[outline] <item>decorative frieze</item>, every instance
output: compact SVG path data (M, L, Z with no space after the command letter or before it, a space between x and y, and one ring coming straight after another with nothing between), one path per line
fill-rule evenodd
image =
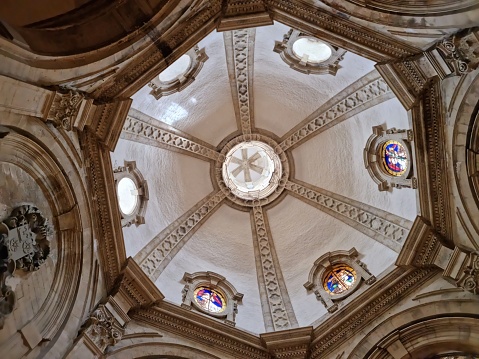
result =
M162 271L184 244L204 222L210 216L219 208L226 196L220 191L210 194L182 216L157 235L135 256L135 260L154 283L157 280Z
M327 106L322 106L299 125L289 132L282 140L280 146L284 150L294 147L320 133L326 129L346 119L359 112L376 105L393 97L391 90L383 79L375 72L368 75L368 82L363 85L364 78L353 84L343 91L344 97L340 98L333 102L328 102Z
M268 25L272 25L273 21L268 11L264 0L227 0L225 3L224 9L217 28L217 32L263 26Z
M163 148L178 150L179 152L194 156L207 161L219 161L221 157L219 153L211 146L200 143L194 138L171 128L163 122L156 120L148 122L141 117L147 116L135 111L131 111L127 117L121 134L121 138Z
M286 189L290 191L294 196L306 202L331 215L388 247L396 252L399 252L408 234L411 227L410 221L393 215L392 214L364 204L304 183L298 180L286 182Z
M243 134L250 134L254 126L253 93L253 69L254 57L255 29L242 29L224 33L224 38L228 69L237 123L240 129Z
M265 293L261 297L261 302L263 309L263 314L267 331L289 329L297 326L297 322L291 306L289 298L279 264L277 260L273 242L271 237L271 233L262 207L253 207L251 211L251 217L254 227L254 234L253 232L258 281L261 293Z

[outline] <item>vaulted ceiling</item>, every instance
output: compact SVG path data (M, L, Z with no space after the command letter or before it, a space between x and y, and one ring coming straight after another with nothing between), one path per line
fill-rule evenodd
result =
M294 168L289 179L351 205L359 210L374 211L382 218L392 218L408 230L417 214L415 191L410 189L380 192L364 167L362 152L373 126L409 128L408 115L375 70L373 62L348 52L345 56L336 75L307 75L290 68L273 49L275 41L280 41L289 28L279 23L275 25L249 30L249 48L252 53L249 59L249 113L254 122L252 133L268 133L280 142L321 114L329 110L346 98L368 88L371 83L380 82L383 87L376 95L378 99L344 111L326 126L287 146L291 164ZM151 87L145 86L135 94L127 123L112 158L114 166L122 165L124 160L135 160L149 185L149 202L144 225L123 228L127 253L141 264L152 250L161 245L185 214L206 198L219 191L211 172L214 161L191 152L133 134L128 129L128 121L135 120L181 133L190 140L221 151L224 140L241 134L236 116L240 114L235 89L238 80L234 70L234 56L229 56L237 34L213 32L197 45L204 48L209 58L193 83L178 93L156 99L150 93ZM285 306L293 309L290 319L291 327L315 324L328 313L315 296L303 287L314 261L327 251L357 249L361 259L375 276L381 276L393 265L404 238L391 245L392 240L371 231L367 224L351 224L351 217L326 209L287 191L284 195L266 206L263 213L269 224L269 239L279 263L276 269L277 279L284 288L282 295ZM212 271L225 276L244 296L237 318L237 327L256 333L279 328L268 328L263 319L262 306L268 306L267 294L261 295L262 274L257 272L259 257L255 255L255 219L248 212L251 208L239 209L226 200L221 200L211 212L210 217L195 225L158 266L150 277L170 302L181 304L182 277L185 272Z

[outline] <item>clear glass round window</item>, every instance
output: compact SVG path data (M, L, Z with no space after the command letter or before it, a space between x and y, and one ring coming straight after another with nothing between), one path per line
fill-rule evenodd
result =
M332 51L330 47L326 44L314 38L310 37L304 37L295 41L292 48L295 55L300 59L307 63L311 63L316 64L323 62L329 59L332 55Z
M182 75L184 75L190 66L191 62L190 56L185 54L168 67L158 75L159 80L163 82L167 82L174 81Z
M126 215L132 214L136 207L138 201L137 188L133 180L127 177L123 177L118 183L117 186L117 190L119 202L120 210Z

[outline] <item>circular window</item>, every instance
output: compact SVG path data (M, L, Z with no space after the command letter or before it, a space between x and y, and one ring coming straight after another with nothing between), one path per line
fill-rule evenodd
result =
M312 37L302 37L294 42L292 47L294 55L300 59L307 63L317 64L325 61L329 59L332 55L332 51L330 47L326 44Z
M118 183L117 186L117 190L119 202L120 209L125 215L129 215L133 213L137 205L138 199L137 192L137 188L133 180L127 177L123 177Z
M173 81L177 79L182 75L184 75L189 68L191 63L191 59L190 56L186 54L182 56L172 64L165 69L165 70L160 73L158 77L160 81L164 82L168 82Z
M356 280L356 273L354 269L348 266L344 265L339 265L333 267L327 274L324 280L324 289L331 294L335 295L340 294L346 291L351 288Z
M248 199L259 199L264 198L271 194L280 182L278 176L273 177L274 172L281 173L281 163L279 158L272 148L265 143L257 141L241 142L232 148L227 154L222 169L222 173L224 182L232 191L236 195L241 198Z
M214 289L207 287L201 286L196 289L194 293L194 298L197 305L202 309L208 312L213 313L219 313L223 312L226 308L226 299L222 293Z
M408 167L408 159L406 150L403 145L399 142L394 140L388 140L382 147L382 157L385 171L389 174L393 176L399 176L403 175L406 171Z

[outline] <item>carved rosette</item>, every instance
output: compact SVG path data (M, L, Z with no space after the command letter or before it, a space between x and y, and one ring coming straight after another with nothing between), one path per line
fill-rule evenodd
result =
M72 130L75 119L79 112L82 101L84 99L84 95L80 93L72 91L63 94L58 92L55 93L50 109L48 113L47 120L51 121L57 127L61 127L68 131Z
M114 345L121 340L123 333L123 329L107 309L105 305L99 305L97 309L93 311L85 325L84 333L103 354L109 345Z

